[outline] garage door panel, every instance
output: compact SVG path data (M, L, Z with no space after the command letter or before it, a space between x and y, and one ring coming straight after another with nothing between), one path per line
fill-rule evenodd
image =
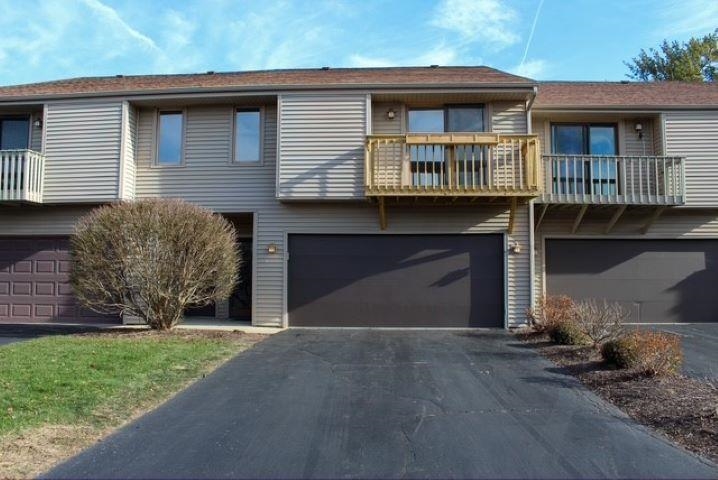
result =
M92 312L80 311L69 282L70 261L69 244L67 238L45 237L0 237L0 305L0 322L90 322L94 323L119 322L119 317L102 315Z
M289 323L296 326L389 326L398 327L421 326L442 327L499 326L503 325L503 282L502 237L498 235L486 236L428 235L291 235L289 246Z
M689 322L718 322L718 296L713 293L714 285L718 284L718 240L603 240L549 239L546 243L546 281L548 294L565 294L578 299L595 298L619 302L630 314L629 321L635 322L666 323Z

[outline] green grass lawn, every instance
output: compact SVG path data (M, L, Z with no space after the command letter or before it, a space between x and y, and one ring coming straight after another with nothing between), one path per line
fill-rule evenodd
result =
M153 405L213 368L221 361L250 346L253 342L237 334L209 335L141 332L129 333L47 337L0 347L0 439L30 429L47 425L86 425L99 428L120 424L134 412Z

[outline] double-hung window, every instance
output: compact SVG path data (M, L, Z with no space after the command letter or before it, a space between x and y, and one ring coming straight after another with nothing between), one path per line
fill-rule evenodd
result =
M261 128L261 109L237 109L234 114L234 162L241 164L255 164L261 162L262 150L261 145L262 141Z
M158 134L157 155L156 164L160 166L181 166L184 160L184 115L182 111L160 111L158 122Z
M616 170L616 163L612 157L617 156L617 129L615 124L552 124L553 182L554 193L576 194L612 195L617 193L618 172Z

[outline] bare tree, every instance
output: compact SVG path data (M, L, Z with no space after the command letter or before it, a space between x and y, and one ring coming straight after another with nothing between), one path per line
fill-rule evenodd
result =
M94 210L77 223L71 242L73 265L71 281L77 297L87 307L100 313L128 314L140 317L153 329L169 330L180 321L186 308L206 305L229 297L238 280L239 257L235 230L229 221L205 209L179 200L161 200L157 199L124 203L100 207Z

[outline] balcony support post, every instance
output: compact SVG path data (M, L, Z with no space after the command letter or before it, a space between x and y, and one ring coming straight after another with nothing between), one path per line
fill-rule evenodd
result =
M513 234L515 222L516 213L518 206L518 199L515 195L511 199L509 219L508 226L508 233Z
M664 205L655 209L644 225L641 229L641 234L645 235L653 224L660 216L664 212L666 208Z
M581 207L572 227L571 232L574 235L577 231L588 208L589 204L585 204L581 206Z
M534 227L534 231L537 232L546 214L549 207L549 204L543 204L538 218Z
M614 214L607 225L605 229L605 234L606 234L610 233L613 228L616 224L627 208L627 205L623 205L618 208L618 209Z
M379 197L378 201L379 215L380 230L385 230L387 227L387 217L386 206L384 197Z

